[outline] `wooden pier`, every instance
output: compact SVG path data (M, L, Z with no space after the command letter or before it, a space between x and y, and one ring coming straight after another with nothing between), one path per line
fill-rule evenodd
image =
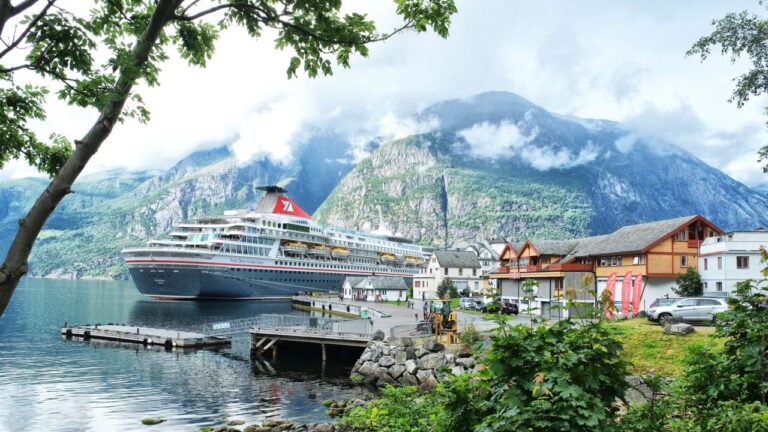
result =
M113 325L99 325L65 326L61 328L61 334L68 338L72 337L86 340L95 339L133 343L145 345L158 345L170 349L175 347L184 348L201 348L231 344L231 338L226 336L211 336L198 333L122 325Z

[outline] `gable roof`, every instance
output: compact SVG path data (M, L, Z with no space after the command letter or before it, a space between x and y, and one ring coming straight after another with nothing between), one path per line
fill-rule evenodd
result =
M379 276L356 277L350 276L345 279L345 283L349 282L350 286L354 288L367 288L369 284L374 289L403 290L407 290L407 285L403 277Z
M583 245L579 245L580 252L575 256L596 255L603 255L630 252L641 252L654 244L654 243L688 224L698 218L696 215L640 224L626 226L619 229L613 233L600 237L599 241L584 239L589 241Z
M528 243L541 255L557 255L559 256L568 255L573 248L578 244L579 240L529 240Z
M470 251L442 250L434 252L436 258L440 266L440 267L463 268L481 268L477 255Z

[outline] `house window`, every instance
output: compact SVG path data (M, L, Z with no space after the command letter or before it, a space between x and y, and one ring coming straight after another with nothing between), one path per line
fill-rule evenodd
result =
M611 257L611 266L620 266L622 262L622 257L620 256L613 256L615 257Z
M708 283L706 282L704 282L703 285L704 290L706 291L708 288Z
M716 290L718 291L722 291L722 282L716 282Z
M644 256L642 255L638 255L640 256L633 256L632 261L633 265L639 265L644 264Z
M444 275L447 276L448 274L449 269L447 268L445 268L444 271Z
M686 239L686 231L683 230L674 235L674 241L685 241Z
M749 267L749 257L747 256L737 256L736 259L737 265L737 269L748 269Z
M459 268L458 271L459 276L462 276L463 274L463 268Z
M708 259L704 259L704 269L705 271L708 270ZM705 282L705 286L706 288L706 284Z
M421 286L420 281L415 281L415 287L420 288Z
M681 267L687 267L688 265L688 257L684 255L680 257L680 263Z
M718 257L717 260L717 269L720 270L722 269L722 257Z

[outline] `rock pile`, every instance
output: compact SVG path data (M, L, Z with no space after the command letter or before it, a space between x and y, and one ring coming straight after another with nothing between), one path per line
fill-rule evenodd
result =
M429 391L449 374L459 375L469 371L476 371L479 367L469 351L454 352L431 337L417 344L409 336L397 339L381 340L372 340L354 366L350 377L354 382L371 384L381 387L387 384L392 385L405 385L418 386L420 391Z
M266 420L260 425L250 425L241 430L237 428L225 425L215 428L201 428L201 430L209 430L213 432L335 432L339 430L331 423L320 423L298 424L293 423L286 420L275 419L273 420Z

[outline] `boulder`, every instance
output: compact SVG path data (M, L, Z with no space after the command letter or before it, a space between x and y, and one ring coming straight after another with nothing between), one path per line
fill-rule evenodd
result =
M366 361L371 360L371 351L368 349L366 349L360 357L358 361L361 362L361 363Z
M406 337L402 337L400 340L401 344L405 347L409 347L413 346L413 341L411 337L407 337L406 335Z
M472 350L468 347L464 345L458 353L458 357L461 358L471 357L473 354L472 355Z
M416 353L415 355L416 350L412 347L408 347L405 349L406 359L408 360L416 358Z
M386 335L382 330L376 330L373 335L372 340L375 341L382 341L385 339Z
M418 386L419 383L416 376L410 373L406 372L401 376L396 380L400 383L400 384L410 386Z
M414 353L416 358L420 358L430 353L431 352L423 348L418 348Z
M446 365L446 359L444 355L440 353L433 353L425 356L419 359L418 365L419 369L437 369L441 367Z
M420 383L426 382L429 378L434 378L433 374L431 370L421 370L417 372L416 377Z
M456 358L456 356L452 353L446 353L445 355L447 363L454 363Z
M404 364L408 358L406 352L403 350L399 350L395 352L394 357L396 363L400 364Z
M407 372L411 374L415 374L417 369L418 369L416 361L412 360L407 360L405 363L405 367Z
M378 364L383 367L389 367L395 364L395 360L392 356L384 355L386 356L382 356L378 361Z
M392 385L396 383L396 382L397 381L387 374L386 374L380 378L376 383L377 388L378 387L382 387L388 384Z
M427 392L432 390L437 386L438 382L436 378L431 375L425 379L419 386L419 391L423 393L423 392Z
M476 363L474 358L472 357L461 357L463 358L458 358L455 360L455 364L461 366L462 366L468 369L473 368Z
M406 367L402 365L398 364L396 364L389 368L389 373L395 380L399 377L406 371Z
M388 369L383 367L378 367L373 371L373 376L378 379L382 378L388 374Z
M695 331L692 325L684 323L678 323L676 324L665 325L664 330L665 334L676 335L686 335Z
M269 432L273 429L267 427L256 425L249 425L243 429L243 432Z
M371 361L366 361L359 369L357 373L364 376L369 376L373 375L376 365Z
M445 346L434 339L429 339L423 343L423 348L426 350L434 352L438 352L444 350Z
M321 423L317 425L316 425L314 430L317 432L334 432L335 429L333 425L328 423Z
M451 374L456 375L461 375L465 372L463 367L461 366L454 366L451 370Z

